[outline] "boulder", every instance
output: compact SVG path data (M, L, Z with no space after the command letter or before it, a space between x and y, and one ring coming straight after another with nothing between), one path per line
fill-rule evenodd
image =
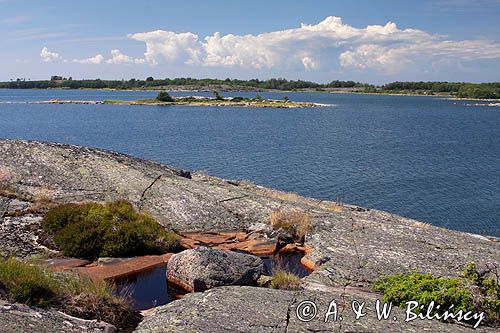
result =
M181 287L190 292L202 291L220 286L239 285L256 285L257 280L264 270L264 265L262 260L256 256L240 253L226 251L204 247L200 247L195 249L186 250L180 253L173 255L169 260L167 266L167 279L168 281Z

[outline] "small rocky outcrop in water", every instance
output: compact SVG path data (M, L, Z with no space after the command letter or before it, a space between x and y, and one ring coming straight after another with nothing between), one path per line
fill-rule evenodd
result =
M264 265L262 260L256 256L241 253L229 252L221 250L204 247L187 250L172 256L168 262L167 267L167 277L168 281L180 286L188 291L202 291L216 287L234 285L256 285L257 280L264 270Z

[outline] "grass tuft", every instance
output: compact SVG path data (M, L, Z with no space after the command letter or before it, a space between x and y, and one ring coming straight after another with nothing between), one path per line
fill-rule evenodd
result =
M9 298L17 302L39 307L53 307L68 314L85 319L98 319L112 324L123 330L127 330L136 326L140 319L140 315L129 306L124 296L114 296L114 286L104 281L96 282L71 272L54 273L33 262L26 262L12 258L6 259L0 259L0 289L3 289Z
M276 289L289 290L296 290L300 289L301 279L296 275L292 273L285 271L281 268L277 268L273 270L272 276L272 280L268 288Z
M44 307L50 305L54 297L60 293L60 289L54 278L53 274L46 272L38 267L24 263L18 260L11 258L0 260L0 284L12 298L17 302L24 303L40 307Z
M307 213L297 210L291 210L287 211L278 211L272 212L270 218L270 222L274 230L282 229L286 231L292 235L296 241L304 243L306 234L310 231L311 227L311 223L309 215Z

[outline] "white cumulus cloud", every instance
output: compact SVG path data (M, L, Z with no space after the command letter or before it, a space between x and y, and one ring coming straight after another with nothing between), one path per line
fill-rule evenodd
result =
M333 67L352 68L360 70L371 69L388 72L399 71L403 66L424 58L430 63L442 61L444 57L458 60L485 59L500 59L500 47L497 43L487 40L469 40L455 41L417 29L400 29L393 21L383 25L369 25L364 28L357 28L344 23L340 17L331 16L316 24L303 24L297 28L252 35L221 34L217 32L210 36L203 38L192 32L178 33L160 30L130 34L129 38L145 43L144 61L151 64L170 63L182 63L191 65L251 68L256 69L289 68L300 68L311 71Z
M44 62L50 62L55 61L60 59L60 55L57 53L49 51L47 47L43 47L40 54L41 60Z
M94 65L100 64L104 61L104 57L100 54L97 54L96 56L88 58L80 59L74 59L73 62L83 64L96 64Z
M186 62L191 63L198 63L198 53L200 50L200 44L198 40L198 36L192 33L176 33L168 31L156 30L156 31L141 33L130 34L128 37L135 40L145 42L146 46L146 50L144 54L144 60L152 64L157 64L159 60L170 62L174 62L180 59L185 59Z
M209 36L201 37L192 32L177 32L159 30L129 34L127 38L143 43L145 47L144 57L136 58L123 53L117 49L111 50L111 57L106 59L100 54L90 58L76 59L71 62L86 64L107 64L111 65L130 64L143 64L158 65L162 64L246 69L251 70L280 70L311 71L347 70L364 71L371 70L387 74L394 74L409 68L416 70L428 70L445 63L457 63L475 60L500 59L500 43L486 39L452 40L447 37L412 28L401 29L394 21L381 25L368 25L364 27L355 27L343 22L340 17L330 16L316 24L301 24L299 27L277 31L244 35L215 33ZM44 62L64 60L57 54L44 47L40 55Z
M124 54L119 50L118 49L115 49L111 50L111 58L107 60L106 61L107 64L115 64L113 65L120 64L134 63L138 64L145 63L145 60L141 58L134 58Z
M305 69L308 70L313 70L318 68L319 67L318 65L311 57L307 56L303 58L302 59L302 63Z

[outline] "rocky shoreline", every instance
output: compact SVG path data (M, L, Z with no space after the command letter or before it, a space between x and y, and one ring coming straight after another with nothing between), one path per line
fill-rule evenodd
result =
M233 231L242 232L262 229L274 210L299 209L310 214L314 228L304 239L309 250L304 258L315 265L315 272L302 279L302 290L296 292L253 287L226 286L188 295L182 299L150 311L136 330L142 332L165 332L194 331L201 332L248 331L255 332L356 331L360 332L381 331L424 331L462 332L473 331L471 326L431 321L416 321L409 323L378 320L372 315L355 321L348 313L342 322L329 323L319 320L300 322L294 314L297 306L302 300L315 299L324 311L332 298L345 305L349 299L365 300L373 310L373 301L382 296L370 290L371 284L382 276L414 270L446 277L459 277L468 262L500 272L500 239L444 229L381 211L303 197L266 188L246 182L226 180L199 173L176 169L157 163L103 150L69 145L17 140L0 140L0 255L26 257L37 254L55 258L58 254L47 248L39 227L41 216L38 208L46 201L60 203L124 199L129 201L139 210L149 212L161 225L180 233ZM22 308L31 315L22 316L11 310L22 305L0 305L0 331L29 331L33 320L40 323L40 327L49 327L54 319L64 332L64 317L36 315L41 310ZM93 331L110 331L107 327L92 327ZM476 331L492 332L496 330L485 326Z
M311 107L328 106L325 104L306 102L298 102L274 100L262 100L234 101L229 98L224 100L219 100L203 98L198 98L194 97L193 100L187 101L162 102L155 100L139 100L135 101L115 100L65 100L55 99L43 101L26 102L29 104L68 104L91 105L99 105L103 104L112 105L130 105L153 106L199 106L222 107L241 107L264 108L294 108Z

